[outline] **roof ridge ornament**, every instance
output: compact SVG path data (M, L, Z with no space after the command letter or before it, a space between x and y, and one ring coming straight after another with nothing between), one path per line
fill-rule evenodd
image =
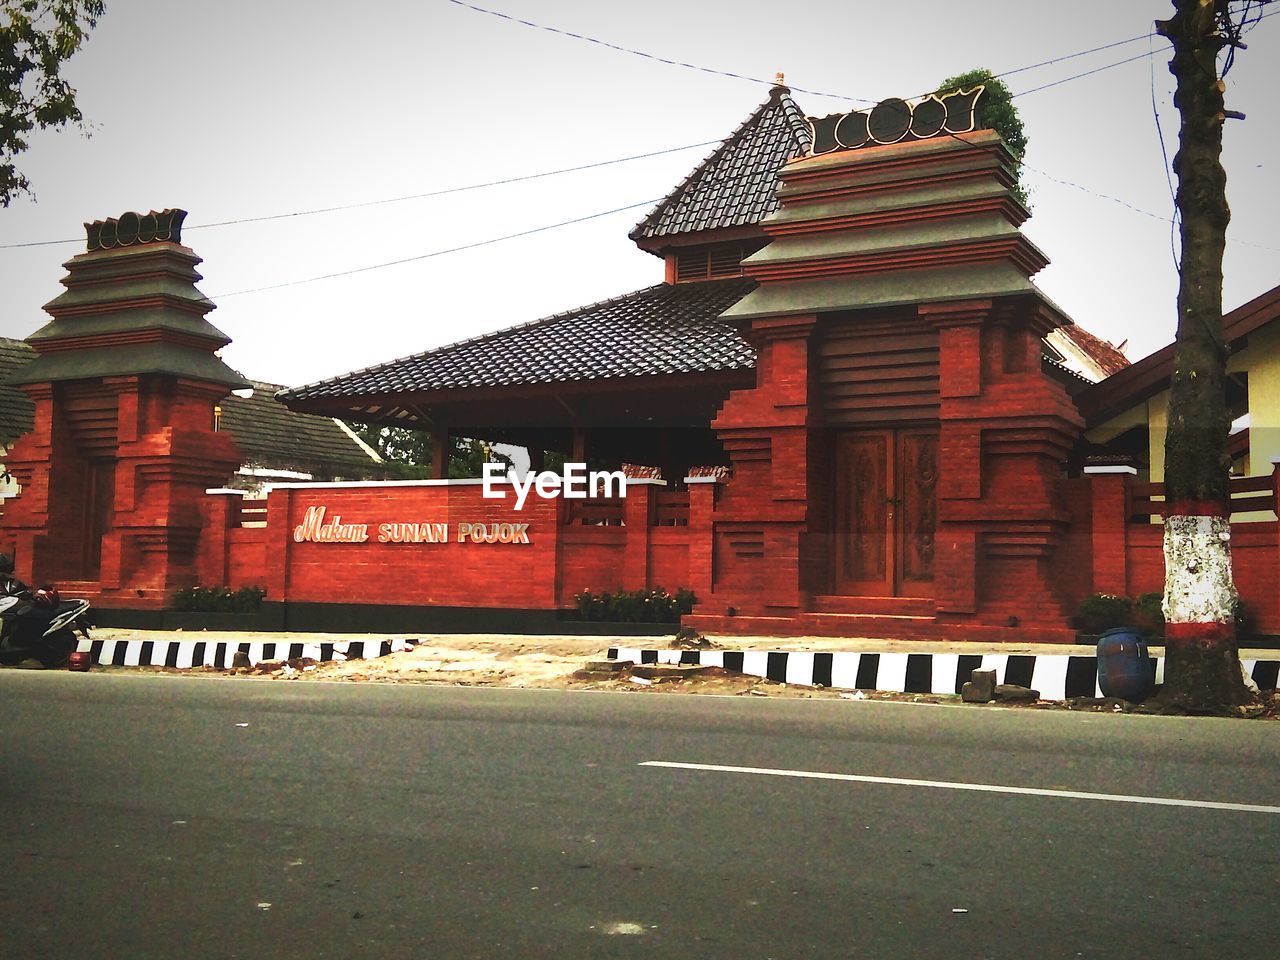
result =
M968 133L976 128L976 105L986 86L980 84L967 90L956 90L941 97L931 93L913 104L899 98L889 98L867 110L817 117L806 117L812 134L811 157L842 150L855 149L868 145L884 145L903 141L928 139L936 136Z
M144 215L134 212L126 212L119 217L86 223L87 252L158 242L181 243L181 228L188 211L175 208L167 208L158 212L153 210Z

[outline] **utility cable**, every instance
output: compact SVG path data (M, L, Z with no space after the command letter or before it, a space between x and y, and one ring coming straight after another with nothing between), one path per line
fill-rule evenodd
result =
M1121 60L1087 71L1049 83L1013 94L1012 97L1019 97L1047 89L1110 69L1114 67L1149 57L1153 57L1158 52L1153 49L1147 53ZM1267 14L1259 15L1250 22L1250 30L1263 20L1280 14L1280 10ZM1157 35L1153 33L1146 36L1154 37ZM1230 50L1234 54L1234 47Z
M553 224L545 225L514 233L418 255L364 266L317 276L224 293L210 295L208 299L219 300L241 295L290 287L357 274L432 258L448 254L482 247L508 240L532 235L567 226L597 219L613 214L655 204L660 198L639 202Z
M626 157L526 175L412 195L276 214L189 225L185 229L191 230L302 217L444 195L494 186L516 183L565 173L574 172L716 144L724 141L714 140ZM669 64L756 83L775 83L763 79L668 59L611 43L592 37L528 21L503 13L459 0L447 0L455 5L522 25L590 42L612 49ZM1154 37L1152 32L994 74L993 78L1008 76ZM1024 96L1083 78L1125 64L1154 56L1154 49L1146 53L1117 61L1068 77L1012 94L1011 98ZM1119 204L1144 215L1154 217L1163 221L1168 219L1137 207L1122 200L1058 178L1023 163L1021 166L1050 180ZM59 240L34 241L0 245L0 250L83 242L81 237ZM875 101L790 86L793 91L872 105ZM1249 23L1250 30L1267 18L1280 14L1280 10L1260 15ZM951 134L956 139L975 149L988 150ZM1268 250L1276 249L1245 241L1233 241ZM232 296L256 291L245 290L221 296ZM313 279L324 279L345 274L339 273ZM434 256L453 251L447 250L425 255ZM497 242L511 237L502 237L489 242ZM538 229L550 229L563 224ZM350 272L361 272L369 267ZM256 289L274 289L274 286ZM565 221L566 224L581 221ZM454 249L470 249L466 246ZM515 233L512 237L524 235Z
M207 223L189 224L184 226L184 231L188 231L241 224L255 223L309 216L447 195L497 186L517 183L664 155L719 144L722 140L712 140L624 157L479 183L447 188L423 193L275 214L241 218ZM0 249L11 249L85 242L83 236L76 238L5 244L0 244Z
M446 0L454 5L531 28L583 41L616 51L672 66L677 66L703 73L772 86L777 85L776 81L703 66L667 58L654 54L616 44L594 37L522 19L512 15L459 0ZM787 85L794 91L820 96L874 105L875 101L806 89Z
M1064 78L1012 94L1011 99L1025 96L1034 93L1049 89L1126 64L1149 58L1154 56L1154 50L1107 64Z
M1154 59L1149 61L1150 71L1150 83L1151 103L1162 159L1162 167L1165 174L1174 213L1170 223L1170 249L1175 272L1180 272L1181 266L1175 239L1180 212L1177 201L1161 119L1156 97Z
M690 69L698 72L772 86L777 85L776 81L672 59L584 34L528 20L461 0L446 0L457 6L531 28L591 43L608 49L665 64ZM1137 42L1155 34L1150 32L993 74L993 78L1000 78L1056 64L1091 54ZM794 92L874 106L877 101L841 94L815 90L787 84L785 85ZM926 91L911 99L925 96L935 91Z

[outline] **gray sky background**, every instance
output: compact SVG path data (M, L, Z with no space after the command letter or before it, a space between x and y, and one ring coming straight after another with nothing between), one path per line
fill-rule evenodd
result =
M280 1L107 0L107 14L67 70L94 135L39 134L20 162L38 194L0 211L0 244L83 237L83 221L174 205L189 210L188 226L403 196L720 139L766 98L768 86L662 64L464 9L445 0ZM665 196L711 148L702 148L519 184L271 222L187 230L184 239L203 259L201 289L219 304L210 319L234 339L223 356L247 376L294 386L658 283L662 263L632 246L626 235L648 206L486 247L329 280L234 296L239 291L415 256ZM633 4L561 0L480 0L479 5L676 60L767 79L781 69L790 85L869 100L920 94L949 75L981 65L999 72L1145 33L1173 7L1163 0L994 3L746 2L730 0L658 0ZM1140 357L1172 339L1177 281L1170 244L1171 201L1153 117L1151 80L1172 159L1178 131L1166 45L1157 37L1007 78L1016 93L1155 49L1143 59L1016 99L1029 132L1033 218L1024 229L1053 261L1036 282L1080 323ZM1249 115L1227 126L1224 160L1233 215L1224 267L1227 310L1280 283L1280 202L1275 189L1280 49L1280 16L1258 26L1228 79L1228 105ZM0 250L0 334L23 338L47 320L40 308L60 292L61 263L83 248L83 239L64 245ZM855 105L795 91L805 112L819 116ZM1154 217L1096 195L1110 194Z

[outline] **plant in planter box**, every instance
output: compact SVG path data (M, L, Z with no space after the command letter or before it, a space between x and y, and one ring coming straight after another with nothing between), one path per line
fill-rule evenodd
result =
M604 592L583 591L575 595L579 616L587 622L676 623L683 614L691 612L696 599L693 593L686 589L679 589L672 595L659 586L647 590Z
M196 586L175 591L171 599L174 610L186 612L221 613L251 613L257 611L266 595L266 589L257 586L243 587L235 591L222 587Z
M1098 593L1090 596L1081 601L1077 609L1076 617L1080 630L1087 634L1099 634L1114 627L1131 625L1133 618L1133 601L1126 597Z
M1134 601L1132 612L1132 625L1140 630L1149 637L1161 637L1164 631L1163 594L1159 592L1149 592L1141 595Z

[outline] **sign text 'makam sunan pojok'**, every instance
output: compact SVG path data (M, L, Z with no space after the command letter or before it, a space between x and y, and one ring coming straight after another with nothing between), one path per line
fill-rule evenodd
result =
M347 523L337 514L326 520L326 506L310 506L307 510L302 522L293 529L293 541L300 543L405 543L424 544L458 542L516 544L529 544L528 523L488 522L460 522L453 524L446 522L382 522L375 525L366 523Z

